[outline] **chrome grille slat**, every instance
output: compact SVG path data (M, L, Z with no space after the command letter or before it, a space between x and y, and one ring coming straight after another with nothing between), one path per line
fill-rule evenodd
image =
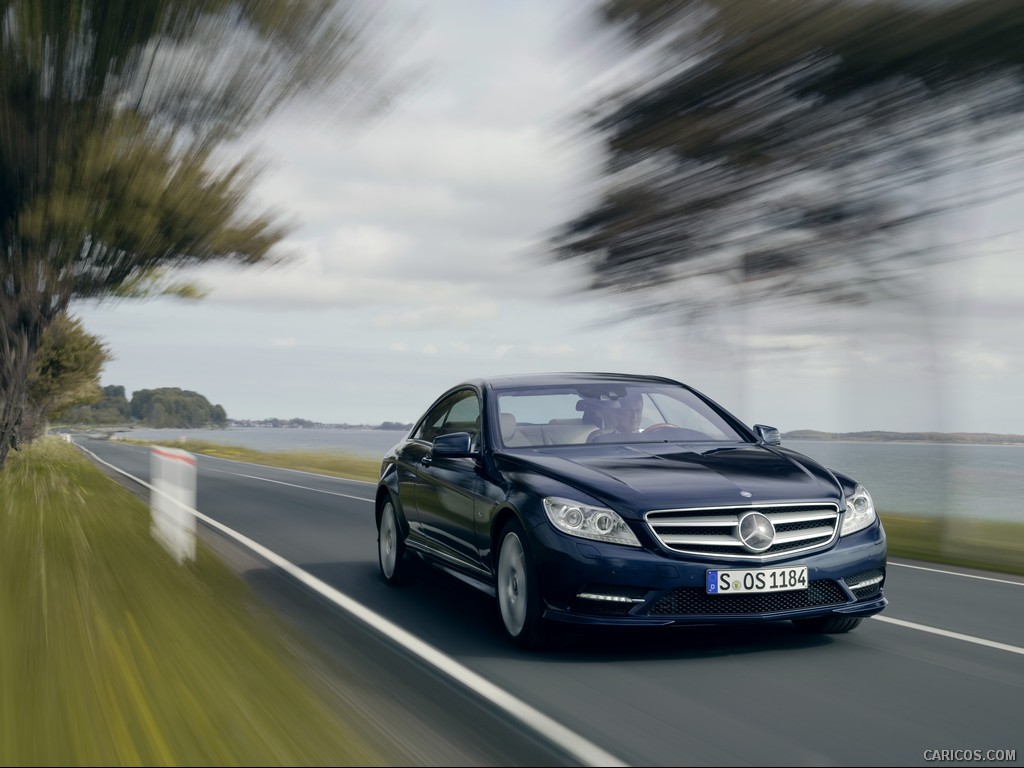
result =
M690 527L734 526L738 524L737 516L733 515L724 515L722 516L702 516L698 518L688 518L684 517L676 518L668 518L658 521L661 526L669 526L676 525Z
M825 537L830 537L833 532L833 527L819 527L812 529L803 529L796 531L778 532L776 536L776 541L782 543Z
M792 503L780 502L769 504L750 504L741 506L654 510L645 514L645 522L660 544L675 553L729 559L749 559L763 561L826 548L837 539L840 514L838 505L834 503ZM744 514L757 511L765 515L775 528L775 538L770 548L761 554L752 552L743 545L739 535L739 521Z
M769 516L775 525L796 523L830 519L834 517L834 513L824 512L818 513L806 513L802 512L784 513L771 513Z
M700 535L696 536L674 535L666 535L661 537L662 541L667 544L684 545L711 545L735 547L743 547L742 543L735 536L719 535Z

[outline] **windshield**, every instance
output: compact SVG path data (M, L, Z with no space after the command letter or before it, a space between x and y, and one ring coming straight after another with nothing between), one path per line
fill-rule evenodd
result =
M501 440L506 447L526 447L596 443L677 442L736 442L748 439L731 425L729 421L688 388L666 385L610 382L575 386L541 387L499 391L497 399L499 411Z

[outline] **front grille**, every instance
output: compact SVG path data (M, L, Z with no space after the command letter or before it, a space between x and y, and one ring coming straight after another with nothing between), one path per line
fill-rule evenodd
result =
M857 600L862 600L875 597L879 595L884 584L884 578L885 574L884 569L874 569L843 579L850 588ZM855 586L859 584L863 584L863 586Z
M815 504L787 504L652 511L644 515L647 525L660 544L669 550L678 554L712 556L719 559L736 558L766 560L824 548L832 544L838 534L839 510L837 504L819 503ZM748 549L740 538L739 525L741 518L751 512L760 512L771 522L775 530L774 542L765 551L757 552Z
M644 613L657 616L714 615L738 615L770 613L792 611L814 607L841 605L848 601L844 591L834 580L812 580L806 590L742 595L709 595L699 588L679 588L666 593L653 603Z

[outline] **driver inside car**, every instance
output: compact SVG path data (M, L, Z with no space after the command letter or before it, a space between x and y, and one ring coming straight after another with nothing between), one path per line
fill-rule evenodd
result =
M639 433L643 409L642 397L638 394L629 394L616 401L601 411L607 427L593 431L587 438L587 443L605 440L615 440L617 436Z

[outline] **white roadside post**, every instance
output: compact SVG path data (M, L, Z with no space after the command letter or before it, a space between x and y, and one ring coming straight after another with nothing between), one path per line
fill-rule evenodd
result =
M151 530L155 538L181 563L186 559L195 560L195 542L196 520L191 511L195 508L196 496L196 461L193 455L183 450L151 445L151 483L153 490L150 496L152 521Z

